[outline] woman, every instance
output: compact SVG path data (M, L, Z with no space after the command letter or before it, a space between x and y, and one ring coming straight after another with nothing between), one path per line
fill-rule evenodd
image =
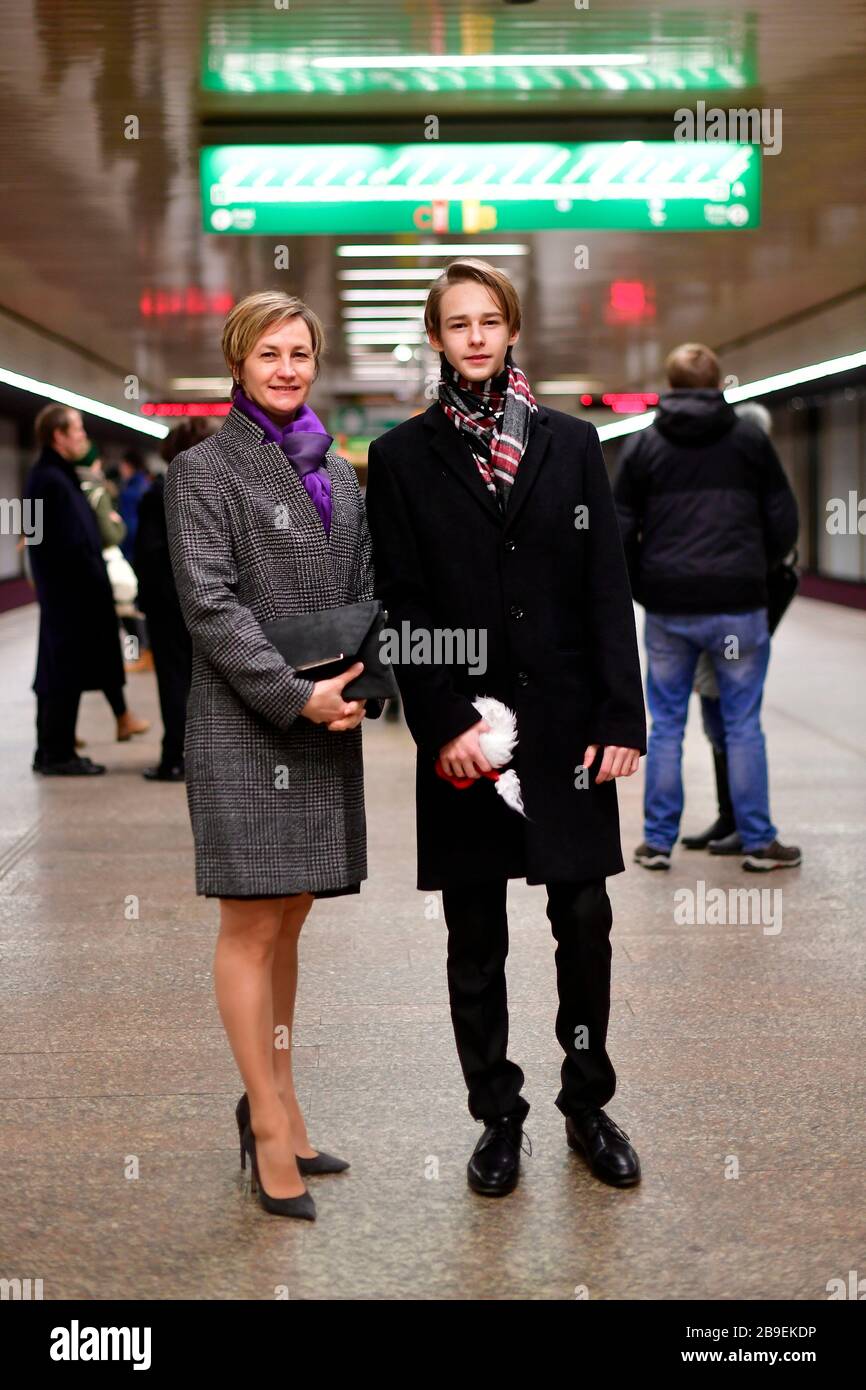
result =
M278 290L249 295L232 309L223 328L222 349L233 378L232 406L219 433L175 457L167 473L165 495L170 551L181 605L194 647L185 747L187 793L195 842L197 893L220 898L220 926L214 970L218 1007L247 1091L238 1106L242 1164L248 1150L262 1206L276 1214L314 1219L315 1209L301 1174L340 1171L349 1164L315 1152L308 1138L293 1082L290 1045L297 977L297 939L314 897L357 892L367 873L361 735L364 701L344 701L341 688L361 672L358 662L340 677L313 683L292 670L262 633L261 623L372 598L371 548L358 481L349 463L330 452L332 440L306 402L325 343L320 320L302 301Z

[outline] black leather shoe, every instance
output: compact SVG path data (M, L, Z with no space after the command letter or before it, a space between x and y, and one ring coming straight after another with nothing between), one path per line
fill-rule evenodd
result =
M42 761L37 769L43 776L91 776L104 774L107 766L94 763L89 758L81 757L74 757L66 761L57 763Z
M170 765L159 764L157 766L145 769L142 774L145 779L172 782L183 782L185 778L184 764Z
M711 840L707 847L711 855L722 856L731 856L744 854L741 837L735 829L732 833L720 839Z
M594 1175L608 1184L619 1187L635 1185L640 1181L641 1173L639 1159L626 1134L598 1107L576 1117L566 1116L566 1134L569 1148L583 1155Z
M681 842L684 847L691 850L698 850L707 848L711 841L721 840L736 832L735 823L720 814L716 821L702 832L698 834L687 836L683 836Z
M472 1154L467 1169L468 1182L473 1191L481 1195L496 1196L508 1195L516 1186L518 1181L523 1133L522 1122L515 1118L503 1117L487 1125Z

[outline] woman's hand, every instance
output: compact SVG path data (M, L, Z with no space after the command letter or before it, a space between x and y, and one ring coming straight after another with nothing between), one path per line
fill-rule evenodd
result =
M638 750L616 746L605 746L602 761L596 779L596 784L620 777L633 775L639 766L640 754ZM590 745L584 753L583 766L589 769L593 762L599 749L599 745Z
M313 693L300 713L312 722L326 725L330 731L344 731L357 727L365 715L365 700L345 701L343 697L343 688L360 675L364 668L362 662L357 662L345 672L335 677L315 682Z
M331 731L346 731L357 727L365 716L365 700L359 700L347 704L343 707L354 712L333 722L328 723L327 728Z

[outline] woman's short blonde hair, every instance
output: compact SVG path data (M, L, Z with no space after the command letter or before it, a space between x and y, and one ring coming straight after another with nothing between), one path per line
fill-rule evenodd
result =
M461 282L472 281L482 285L488 290L498 305L506 321L509 335L519 331L521 326L521 307L518 292L505 272L477 258L465 257L450 263L430 287L425 306L424 319L426 332L440 338L440 311L442 297L449 288Z
M240 370L243 362L263 335L270 329L277 327L296 317L302 318L309 328L316 371L318 376L320 358L325 349L325 337L323 325L317 315L300 298L279 290L267 290L248 295L232 307L224 323L221 344L224 357L233 379L232 396L238 388Z

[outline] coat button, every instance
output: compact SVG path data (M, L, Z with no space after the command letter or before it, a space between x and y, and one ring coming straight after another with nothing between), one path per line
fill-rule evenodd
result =
M515 551L515 543L512 539L508 539L504 541L504 548L508 551Z
M528 684L529 678L527 671L518 671L516 677L518 684L525 687Z
M523 609L517 605L512 605L510 609L510 616L515 619L518 620L522 619L525 615Z

